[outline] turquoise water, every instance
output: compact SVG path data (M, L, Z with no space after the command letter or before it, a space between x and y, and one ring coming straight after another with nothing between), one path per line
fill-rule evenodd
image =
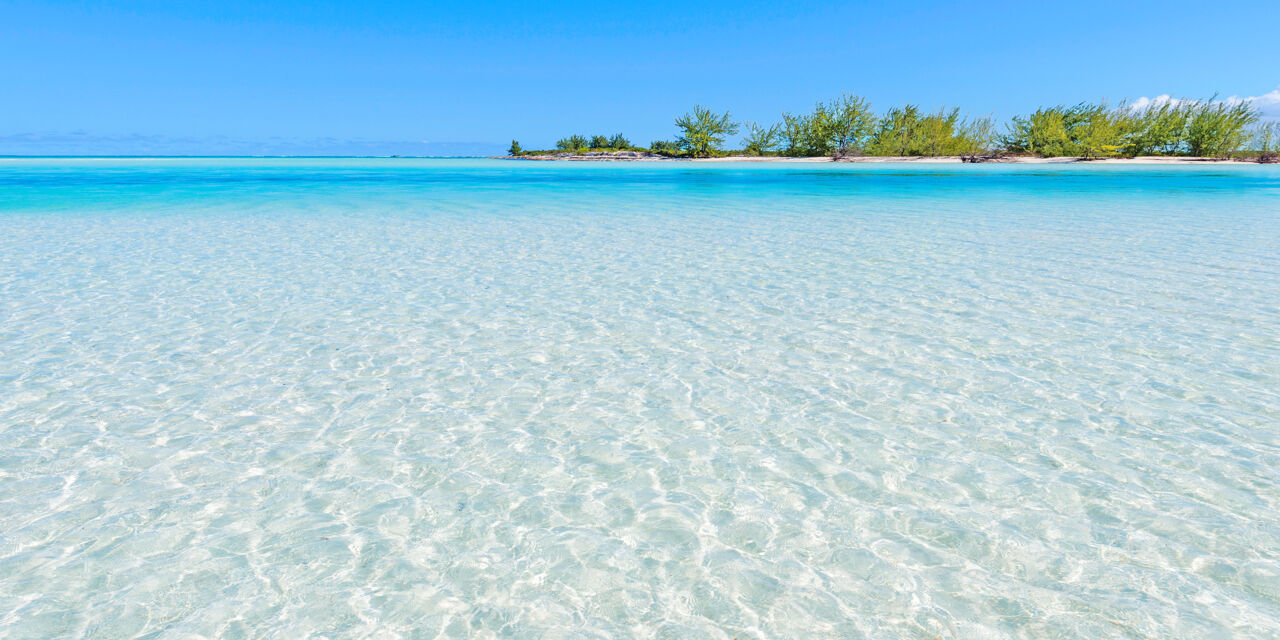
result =
M1280 636L1280 167L591 164L464 160L0 160L0 638L129 637L1255 638Z

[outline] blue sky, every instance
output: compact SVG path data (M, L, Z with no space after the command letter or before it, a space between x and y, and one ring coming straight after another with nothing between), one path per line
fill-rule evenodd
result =
M840 2L647 2L628 5L594 2L120 2L0 2L0 154L255 154L421 154L492 153L516 137L527 147L547 147L566 133L624 133L637 142L673 137L672 118L699 102L749 120L768 121L848 90L865 96L879 109L908 102L1005 117L1046 104L1159 96L1265 96L1280 86L1280 1L1260 2ZM1280 117L1280 93L1266 106Z

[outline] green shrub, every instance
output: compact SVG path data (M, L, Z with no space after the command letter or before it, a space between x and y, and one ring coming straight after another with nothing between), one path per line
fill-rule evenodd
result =
M1039 109L1028 117L1014 117L1003 142L1009 151L1030 153L1046 157L1071 156L1098 157L1113 153L1123 145L1127 131L1127 122L1122 112L1110 110L1103 104L1081 103L1071 107L1058 106Z
M1114 155L1123 149L1132 126L1131 117L1125 109L1112 110L1103 105L1094 105L1086 114L1086 118L1078 124L1073 132L1079 149L1079 156L1086 159L1094 159Z
M851 94L843 94L829 105L817 104L813 120L817 127L816 135L823 140L823 147L832 150L835 155L846 155L863 152L876 125L877 119L872 112L870 105L865 99Z
M775 149L780 141L780 127L776 123L767 127L763 127L754 122L746 122L744 126L746 133L743 138L744 148L743 153L747 155L763 155Z
M907 105L901 108L892 108L881 117L867 149L871 155L886 156L900 156L913 155L913 142L918 139L920 122L919 109L913 105Z
M961 150L956 137L957 127L960 122L959 109L955 108L949 111L942 109L930 114L921 117L915 128L916 136L910 141L910 155L934 156L959 154Z
M1243 146L1247 140L1249 127L1258 120L1259 114L1250 104L1243 102L1226 103L1210 100L1196 103L1192 108L1186 134L1188 152L1193 156L1219 158L1226 158Z
M956 153L965 156L986 156L995 154L997 150L997 139L995 123L991 117L983 117L964 121L958 127L955 136Z
M863 152L877 121L867 100L850 94L843 94L830 103L817 102L812 113L797 115L789 113L782 114L782 122L777 126L783 153L790 156L806 157L851 155Z
M808 115L793 115L789 113L783 113L780 128L780 134L785 144L783 151L786 155L800 157L820 155L821 143L817 141L812 122L812 117Z
M1251 133L1250 148L1260 162L1274 162L1280 159L1280 120L1257 125Z
M1124 105L1114 109L1101 102L1042 108L1011 120L1004 135L997 135L994 121L989 117L966 119L958 109L939 109L927 114L914 104L893 108L877 118L866 99L847 93L827 103L817 102L809 114L782 113L782 122L766 126L745 122L742 153L757 155L780 153L791 156L833 156L860 155L891 156L990 155L1007 151L1045 156L1077 156L1087 159L1117 155L1182 154L1224 158L1245 152L1274 155L1280 143L1280 125L1252 129L1259 114L1249 103L1172 100L1135 109ZM674 121L681 134L677 141L652 141L649 151L668 156L714 157L722 155L725 138L740 131L728 112L717 113L699 105ZM610 137L573 135L556 142L559 152L580 153L588 149L635 149L622 133ZM514 155L542 153L524 150L513 139L509 154Z
M1185 152L1187 126L1191 113L1192 103L1176 100L1154 104L1135 110L1129 110L1129 130L1124 145L1124 153L1131 156L1148 155L1169 155Z
M575 134L561 139L556 142L556 148L564 152L575 153L585 150L588 146L588 140L583 136Z
M699 104L690 112L676 119L675 123L682 133L679 143L681 148L695 157L707 157L720 150L726 136L735 134L738 130L738 125L732 122L730 113L717 114Z
M1014 152L1024 152L1046 156L1056 156L1073 155L1076 150L1070 138L1067 122L1067 109L1060 106L1040 109L1025 118L1015 116L1010 125L1010 130L1004 141L1005 147Z
M650 143L650 152L668 156L676 156L680 154L680 146L677 142L658 140Z

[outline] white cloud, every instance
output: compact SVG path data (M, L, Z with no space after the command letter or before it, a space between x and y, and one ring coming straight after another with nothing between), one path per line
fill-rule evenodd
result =
M1280 87L1270 92L1257 96L1250 96L1242 97L1233 95L1220 101L1230 104L1242 102L1249 102L1258 110L1264 120L1280 120ZM1138 110L1151 106L1159 106L1165 104L1179 104L1197 101L1175 98L1168 94L1163 94L1153 98L1144 96L1130 103L1130 109Z
M1227 100L1240 100L1249 101L1254 107L1258 109L1264 119L1280 119L1280 87L1270 92L1257 96L1242 98L1233 96Z
M1150 98L1145 96L1139 98L1129 105L1132 110L1140 110L1149 107L1157 107L1166 104L1177 104L1187 101L1174 98L1169 94L1163 94L1154 98Z

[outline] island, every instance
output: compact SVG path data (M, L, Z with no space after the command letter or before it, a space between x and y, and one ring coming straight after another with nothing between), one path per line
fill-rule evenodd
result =
M735 122L730 112L717 112L700 105L674 120L678 135L672 140L655 140L646 147L635 146L625 135L569 135L557 141L554 149L526 150L514 139L504 159L566 161L902 162L1141 163L1233 162L1272 163L1280 161L1280 121L1263 121L1257 109L1247 101L1169 99L1137 105L1124 103L1115 106L1089 102L1040 108L1029 114L1014 117L1000 128L992 116L967 117L957 108L926 111L915 105L897 106L877 115L865 98L844 93L833 101L817 103L811 112L802 114L783 113L778 123ZM726 148L727 139L741 132L740 147Z

